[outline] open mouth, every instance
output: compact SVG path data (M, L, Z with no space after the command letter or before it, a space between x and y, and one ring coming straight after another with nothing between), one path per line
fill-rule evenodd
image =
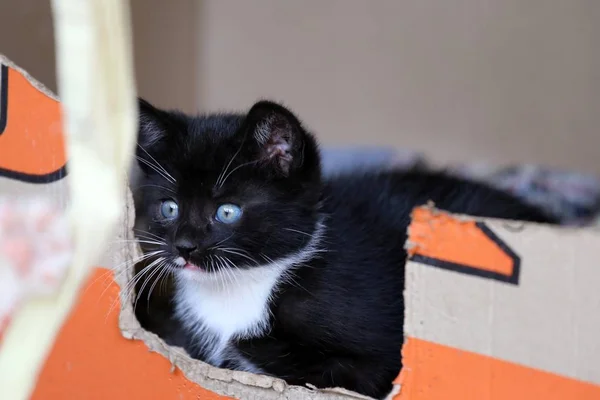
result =
M204 271L205 269L201 267L196 265L189 262L185 262L187 263L183 266L184 269L189 270L200 271Z
M186 270L192 271L207 272L207 269L200 265L195 264L188 260L187 260L180 256L181 257L177 257L174 261L174 264L183 269Z

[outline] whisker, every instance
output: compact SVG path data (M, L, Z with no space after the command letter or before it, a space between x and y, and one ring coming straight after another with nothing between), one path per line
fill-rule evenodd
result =
M150 298L154 289L158 282L162 280L163 276L167 274L169 270L170 266L165 262L161 268L161 271L155 279L154 282L150 288L147 297L147 312L149 315L150 311Z
M168 287L164 286L168 283L167 280L168 276L171 274L173 274L174 270L172 267L173 266L169 266L165 275L164 279L161 280L159 287L159 294L164 292Z
M282 228L285 230L301 234L305 235L312 238L313 236L313 234L309 233L294 229L290 228Z
M220 283L222 287L223 290L225 290L225 286L222 279L221 272L218 268L215 267L214 261L211 254L208 257L210 269L215 273L218 278L220 278Z
M231 297L229 292L229 288L226 281L226 276L224 271L222 268L222 266L215 262L216 266L217 274L221 283L223 290L228 293L228 297ZM212 255L211 258L212 260Z
M141 287L138 291L136 295L136 299L135 299L133 308L134 312L135 313L139 299L140 299L143 292L150 280L160 272L162 267L165 263L166 259L162 258L160 263L154 268L153 269L152 273L148 274Z
M215 186L217 185L221 186L223 185L219 185L221 180L229 168L231 164L240 152L241 151L246 139L245 135L237 151L234 154L230 160L223 170L219 175L215 184Z
M156 262L155 260L150 266L144 268L136 274L134 276L125 286L124 288L121 288L120 292L124 294L123 298L128 302L131 293L128 289L133 283L134 287L138 280L140 280L142 276L149 272L151 268L149 267ZM106 320L112 312L117 303L121 300L121 296L117 296L117 297L112 303L106 315Z
M297 281L291 274L284 278L286 282L287 282L300 289L304 291L309 294L309 295L314 297L314 294L307 289L299 283Z
M235 283L238 287L239 285L239 283L238 276L234 273L233 269L239 270L237 269L239 268L228 259L229 258L217 256L221 261L225 263L232 268L231 273L231 275L235 281Z
M222 187L230 175L237 170L242 167L252 164L256 164L259 160L255 160L253 161L247 162L240 165L231 170L225 177L220 184L219 187Z
M153 164L146 160L136 155L136 159L143 163L152 169L165 179L171 183L176 183L174 179L169 175L164 173L153 165Z
M237 251L235 251L239 249L222 248L218 248L218 250L228 253L237 255L241 257L243 257L250 261L256 265L260 264L254 259L253 258L242 253Z
M163 238L157 235L150 232L135 228L132 230L135 232L139 232L135 235L141 236L142 235L159 240L164 240Z
M274 263L273 259L272 259L269 257L261 253L259 255L268 262L270 263Z
M133 293L133 291L141 279L147 274L153 271L152 265L149 267L144 268L135 275L125 286L121 291L126 302L130 302L130 298ZM159 260L156 260L152 263L154 264Z
M130 263L132 264L136 264L151 257L158 255L165 252L162 250L155 250L157 251L153 251L146 253L142 254L142 255L132 259L124 261L118 265L111 268L113 271L117 271L122 267Z
M153 187L165 190L166 191L173 193L176 193L176 191L172 189L161 185L149 184L143 184L145 185L140 185L135 187L131 187L131 191L136 190L146 187Z
M227 250L231 250L239 252L244 254L248 256L251 256L250 252L247 251L243 249L236 247L220 247L216 249L219 250L223 249Z
M217 256L215 256L222 270L225 274L230 284L233 284L234 283L233 279L233 273L227 266L223 264L222 260Z
M150 244L166 246L168 244L164 241L160 242L154 240L140 239L123 239L121 240L116 240L112 243L118 244L135 243L139 243Z
M213 250L217 248L217 246L218 246L228 240L232 237L233 237L234 233L231 234L231 235L224 239L218 242L212 246L206 249L209 251L209 250Z
M108 270L95 279L84 289L84 294L92 285L96 284L99 279L104 278L102 284L106 284L106 281L110 278L110 274L116 272L112 280L116 281L120 275L122 275L127 269L122 267L126 266L129 264L135 264L153 256L160 254L163 251L156 251L141 256L131 260L127 260L120 264L114 267L109 268ZM106 285L104 289L99 296L97 302L101 299L111 285Z
M128 300L132 294L137 284L141 279L143 275L154 270L152 269L165 257L159 257L153 261L148 265L143 268L126 284L122 291L123 291L126 299Z
M225 278L230 282L227 286L227 290L228 296L230 299L232 297L231 290L235 288L232 288L233 280L233 272L226 267L221 261L217 259L219 264L219 268L223 271L224 275L224 279Z
M168 264L166 259L156 268L160 271L156 276L152 285L150 286L147 297L147 300L149 303L153 290L158 282L164 274L168 267ZM143 294L142 293L141 289L139 294Z
M173 179L173 176L169 174L167 170L142 146L138 143L138 145L142 151L143 151L153 160L157 167L159 167L172 181L174 184L176 181L174 177Z

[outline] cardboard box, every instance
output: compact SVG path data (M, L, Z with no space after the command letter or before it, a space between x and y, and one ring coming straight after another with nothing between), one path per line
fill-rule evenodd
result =
M494 220L479 221L463 217L452 216L425 207L414 210L409 239L410 256L406 268L406 299L405 332L407 336L403 348L404 368L399 381L403 385L401 398L414 400L439 399L600 399L600 291L596 288L600 278L598 258L600 241L600 232L582 229L562 229L546 226Z
M405 400L464 399L589 399L600 399L600 265L598 261L600 233L592 230L563 229L512 222L474 219L446 214L424 205L414 211L407 244L410 255L406 268L405 299L405 331L407 336L403 347L404 367L391 398ZM133 314L131 298L120 291L132 276L132 269L111 269L133 258L140 249L131 243L124 246L112 246L109 263L94 271L59 334L41 371L31 398L36 400L71 399L210 399L233 398L256 399L350 399L363 397L340 389L319 390L285 385L283 380L236 371L218 369L189 358L181 349L169 348L157 336L141 329ZM17 196L32 193L55 198L64 204L68 179L59 105L55 97L33 80L14 68L3 64L0 87L0 192ZM129 194L123 203L123 219L117 240L133 238L134 204Z

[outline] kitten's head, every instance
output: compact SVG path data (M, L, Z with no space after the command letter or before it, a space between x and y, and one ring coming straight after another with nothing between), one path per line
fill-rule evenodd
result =
M153 251L166 264L195 279L211 279L220 274L227 275L227 269L247 269L277 261L295 254L308 245L317 225L318 207L321 191L320 158L316 142L291 112L282 106L268 101L259 101L245 114L220 114L192 117L179 113L160 110L140 99L137 159L144 175L137 189L141 191L142 204L137 213L138 236L146 253Z

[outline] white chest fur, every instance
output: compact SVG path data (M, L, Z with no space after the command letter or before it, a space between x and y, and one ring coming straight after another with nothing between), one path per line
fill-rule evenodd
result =
M269 328L269 300L284 271L279 265L267 265L245 270L230 271L230 276L224 275L218 280L212 280L192 279L188 276L178 280L178 288L176 297L177 311L178 315L195 337L197 344L207 356L207 362L218 366L223 362L224 352L232 339L241 339L262 336ZM188 275L200 273L185 271Z
M265 265L240 269L236 268L217 273L203 273L198 271L180 270L178 274L176 297L176 313L194 337L195 344L201 349L206 361L212 365L219 366L236 352L230 344L232 340L263 336L269 329L269 302L275 291L278 284L285 280L289 272L296 266L308 261L321 251L318 247L324 228L319 222L309 243L301 250L286 257ZM260 372L246 361L237 359L237 364L243 369L252 372Z

